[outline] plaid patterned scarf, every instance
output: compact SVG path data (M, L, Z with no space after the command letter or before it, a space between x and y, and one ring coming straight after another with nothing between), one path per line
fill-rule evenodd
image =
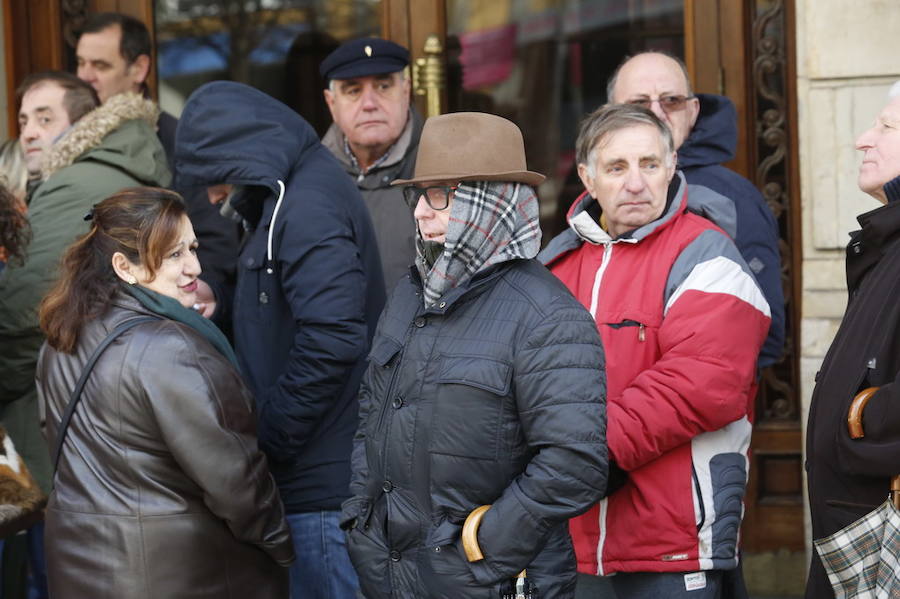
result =
M492 265L515 259L529 259L536 256L540 248L539 206L537 197L532 187L519 183L491 182L462 182L453 196L447 233L443 251L429 270L423 256L424 241L417 231L417 266L424 282L424 306L432 306L449 290L468 280L478 272Z

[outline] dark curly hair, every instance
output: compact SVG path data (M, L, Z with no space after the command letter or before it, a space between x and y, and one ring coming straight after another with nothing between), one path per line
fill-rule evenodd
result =
M24 259L26 248L30 240L30 230L27 219L19 206L19 202L15 197L6 187L4 183L0 181L0 254L5 253L5 262L21 264Z

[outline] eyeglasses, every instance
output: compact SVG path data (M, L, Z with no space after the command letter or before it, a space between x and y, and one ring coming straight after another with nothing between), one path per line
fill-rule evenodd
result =
M429 207L436 211L445 210L449 204L450 194L458 188L458 185L450 186L433 186L421 187L413 185L404 187L403 192L404 198L409 207L414 209L418 202L419 197L424 196Z
M694 96L674 95L669 95L665 96L661 96L655 99L647 97L630 100L627 101L628 104L637 105L645 108L650 109L654 101L658 101L662 110L667 113L680 111L684 109L687 101L694 98Z

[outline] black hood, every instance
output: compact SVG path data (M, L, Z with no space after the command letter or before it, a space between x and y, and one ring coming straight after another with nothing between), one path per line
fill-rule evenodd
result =
M734 158L737 141L737 131L736 110L731 100L723 96L707 94L696 94L700 104L700 110L697 121L688 138L678 150L678 168L682 169L699 166L715 165L730 161Z
M223 183L262 186L278 192L277 180L286 182L295 166L302 162L304 154L319 146L319 139L312 127L301 117L287 106L258 90L239 83L223 81L215 81L202 86L191 95L180 118L176 134L176 188L181 190Z

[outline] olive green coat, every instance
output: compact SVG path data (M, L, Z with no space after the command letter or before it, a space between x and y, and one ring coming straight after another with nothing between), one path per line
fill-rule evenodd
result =
M58 262L68 246L89 228L84 216L97 203L121 189L140 185L167 186L171 180L164 151L156 136L155 126L159 111L155 104L134 94L124 94L113 98L75 123L51 149L44 162L43 181L31 197L28 214L33 236L23 265L10 264L0 275L0 419L35 478L45 491L49 491L50 475L48 450L40 432L34 376L38 352L44 338L38 326L37 310L41 300L56 279Z

